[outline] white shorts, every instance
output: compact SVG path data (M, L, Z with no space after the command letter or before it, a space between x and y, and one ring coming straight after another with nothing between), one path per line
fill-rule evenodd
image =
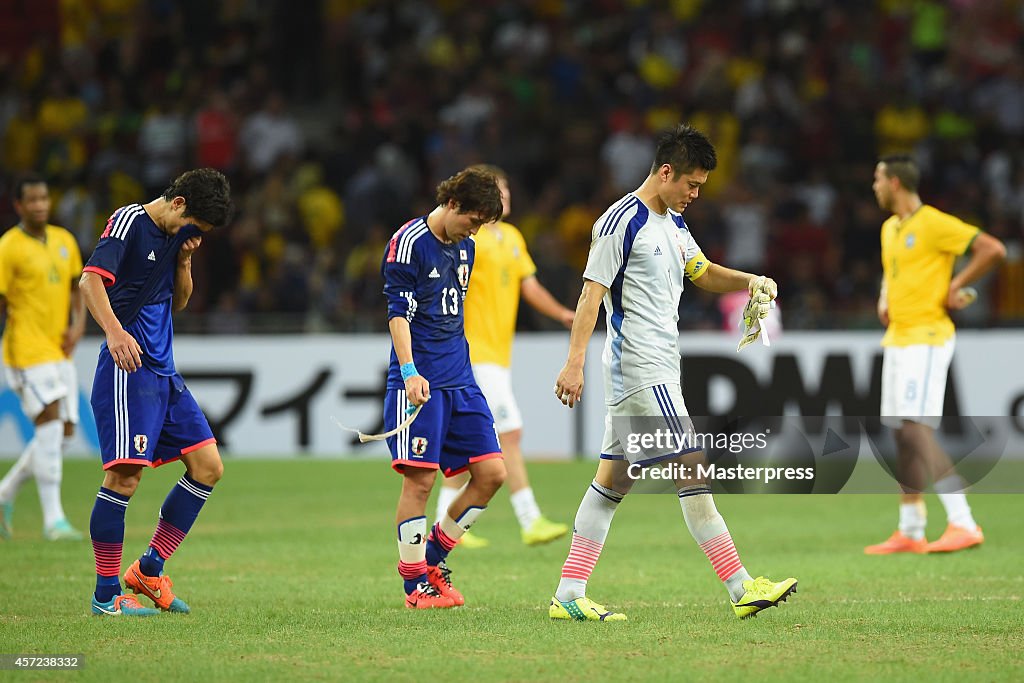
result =
M79 415L77 374L72 361L64 361L40 364L21 369L5 367L5 371L7 382L19 397L24 414L34 421L46 406L56 401L60 401L60 419L65 422L78 423Z
M656 431L668 431L681 437L693 431L679 384L665 383L646 388L631 394L618 403L607 407L603 440L600 458L612 460L628 460L632 463L651 464L660 460L702 449L692 447L689 442L682 444L681 448L671 447L679 444L665 443L647 447L638 440L644 433L654 436ZM628 440L624 448L622 441L623 436ZM638 439L633 443L628 443L634 436Z
M901 426L902 421L911 421L937 428L941 422L948 369L954 352L955 338L941 346L919 345L884 348L881 390L881 423L895 429Z
M494 417L495 429L501 434L521 429L523 425L522 417L512 391L511 376L510 368L495 364L480 363L472 366L476 380Z

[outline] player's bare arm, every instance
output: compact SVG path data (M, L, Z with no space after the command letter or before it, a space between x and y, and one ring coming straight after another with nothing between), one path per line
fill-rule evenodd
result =
M77 344L85 333L85 303L77 280L72 280L71 287L70 310L70 322L64 333L62 343L62 350L66 357L71 357Z
M191 275L191 258L196 249L201 245L202 237L194 236L187 239L182 245L179 251L175 276L172 308L174 312L179 312L186 307L193 291L193 283Z
M584 382L583 371L587 348L595 327L602 300L608 291L607 287L594 281L585 279L583 289L578 302L571 331L568 358L556 381L555 394L563 404L571 408L581 400Z
M760 276L732 269L713 263L702 274L693 280L694 284L703 289L715 293L726 293L746 290L751 296ZM773 300L777 294L777 285L773 279L765 277L761 287Z
M105 333L108 349L116 365L127 372L133 372L141 367L142 350L137 341L121 325L111 307L101 276L88 270L80 278L80 290L90 313Z
M560 323L568 329L572 328L575 312L559 303L555 298L539 281L534 274L522 280L520 287L522 297L529 305L540 313Z
M1006 258L1006 249L1004 244L996 238L984 232L979 232L970 247L971 254L970 261L951 279L947 300L947 309L952 310L959 310L967 306L973 301L973 297L966 296L961 290L979 279L985 274L994 268Z
M389 327L398 361L401 366L413 363L411 329L408 321L400 316L389 319ZM407 378L405 382L407 397L411 404L417 406L424 404L430 397L428 380L421 375L417 374Z
M879 297L877 303L877 312L878 318L883 327L888 327L889 323L888 302L888 285L887 280L883 274L881 282Z

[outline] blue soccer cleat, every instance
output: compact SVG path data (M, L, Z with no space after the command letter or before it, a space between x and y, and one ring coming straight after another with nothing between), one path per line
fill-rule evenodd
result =
M158 615L160 610L143 607L135 595L129 593L114 596L109 602L101 602L93 595L91 607L93 614L105 616L136 616L140 617Z

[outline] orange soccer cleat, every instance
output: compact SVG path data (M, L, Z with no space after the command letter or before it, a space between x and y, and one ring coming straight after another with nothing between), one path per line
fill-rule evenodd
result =
M981 528L977 526L972 530L948 523L946 530L939 539L927 545L927 552L931 553L946 552L952 552L978 546L984 542L984 538Z
M923 554L928 552L928 543L924 538L917 540L909 538L897 530L885 542L878 544L865 547L864 552L870 555L882 555L900 553L906 553Z
M151 577L142 573L138 558L129 568L123 577L126 586L137 594L143 594L152 600L160 610L182 613L189 613L190 609L186 603L174 595L171 589L173 584L170 578L163 574L156 577Z
M434 586L427 582L420 582L416 589L406 596L405 604L406 608L415 609L450 608L454 606L452 598L441 595Z
M461 606L465 603L464 598L460 592L452 585L450 576L451 571L443 560L436 566L428 566L427 576L430 584L442 595L452 600L454 606Z

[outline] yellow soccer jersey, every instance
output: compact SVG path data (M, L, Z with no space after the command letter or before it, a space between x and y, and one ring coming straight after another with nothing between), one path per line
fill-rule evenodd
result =
M7 319L3 337L3 360L8 367L21 368L66 359L61 347L69 321L72 278L79 278L83 267L80 253L73 235L63 228L47 224L45 243L31 236L17 226L10 229L0 237L0 294L6 298Z
M511 363L511 353L519 303L521 281L535 274L536 267L527 250L524 239L517 228L500 220L496 225L483 227L475 237L475 261L465 303L465 332L469 343L471 363L491 363L509 367Z
M952 337L955 330L945 306L956 258L965 252L981 230L929 205L924 205L903 221L893 215L882 225L881 242L883 268L887 286L887 298L890 323L882 341L882 346L942 345Z

